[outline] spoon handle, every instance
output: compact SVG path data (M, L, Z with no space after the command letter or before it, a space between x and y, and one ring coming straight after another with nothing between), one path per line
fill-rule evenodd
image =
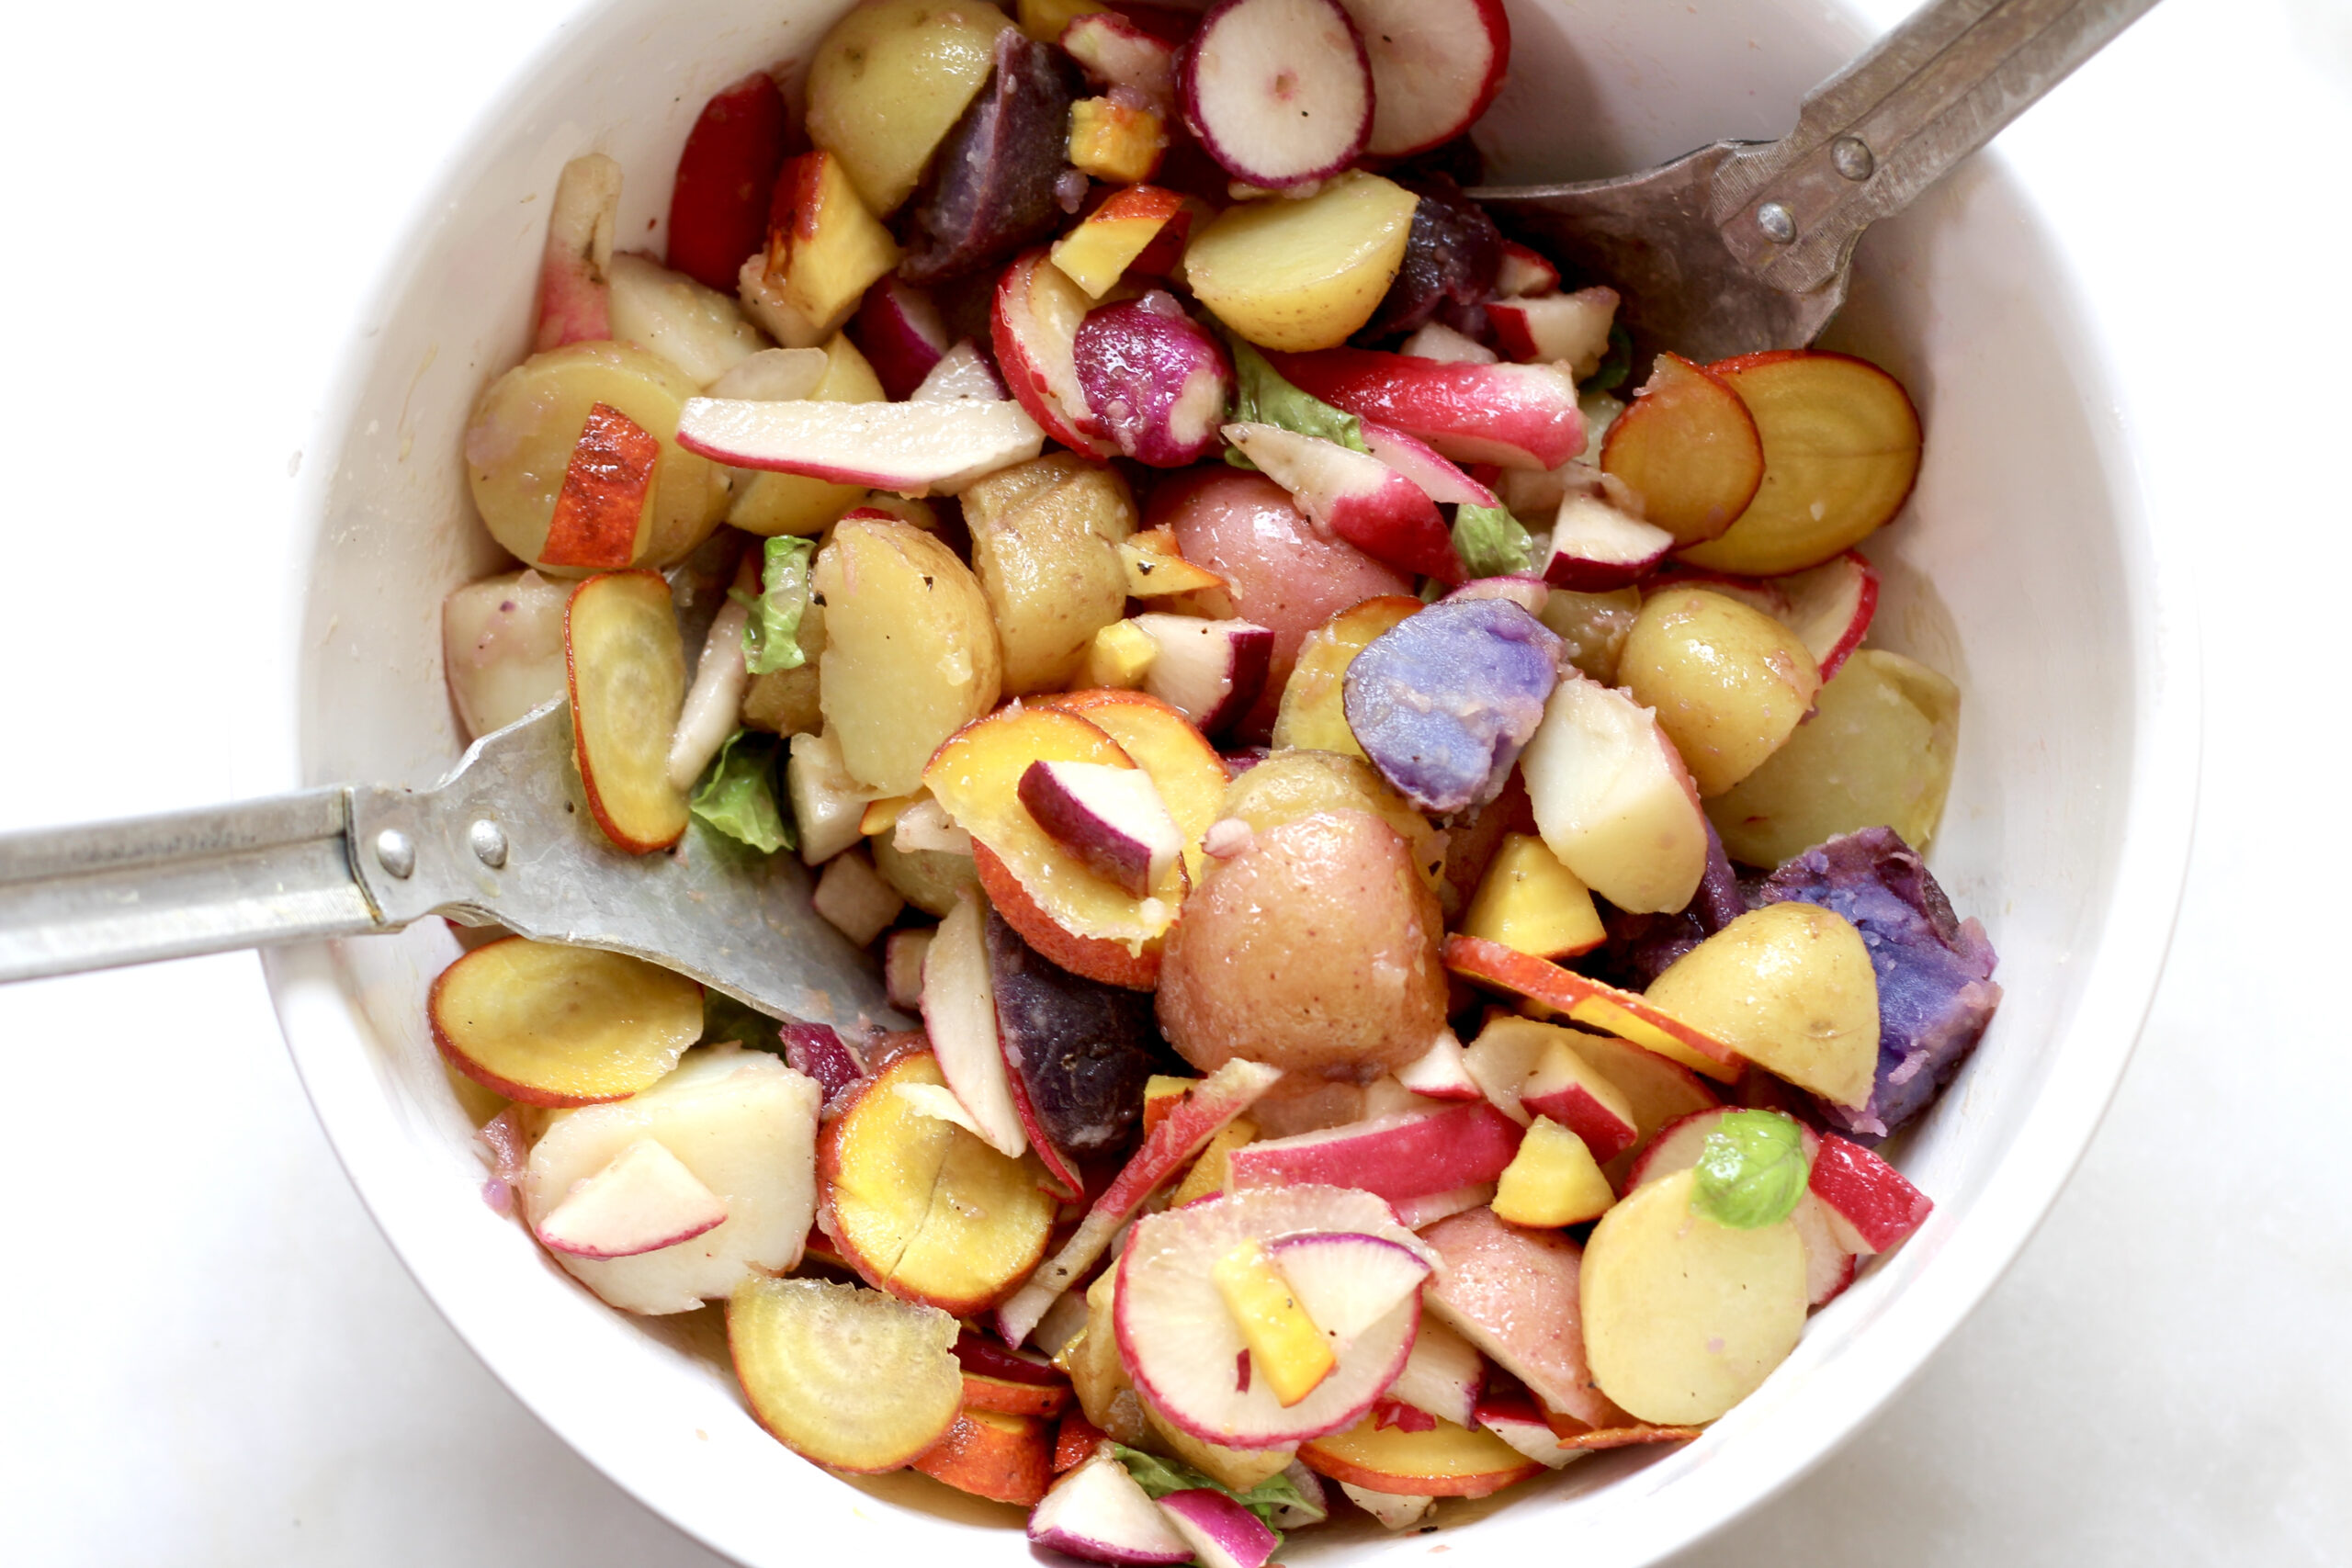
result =
M1714 178L1709 211L1732 253L1766 281L1789 294L1806 294L1836 276L1865 226L1901 209L1951 166L1983 144L2152 6L2156 0L1932 0L1804 99L1795 129L1777 141L1740 149L1725 161Z

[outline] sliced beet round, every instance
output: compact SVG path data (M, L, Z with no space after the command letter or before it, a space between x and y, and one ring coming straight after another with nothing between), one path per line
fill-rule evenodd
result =
M1261 187L1278 188L1327 178L1345 169L1364 148L1374 122L1374 89L1364 42L1338 0L1222 0L1205 17L1180 62L1178 89L1185 124L1211 156L1235 178Z

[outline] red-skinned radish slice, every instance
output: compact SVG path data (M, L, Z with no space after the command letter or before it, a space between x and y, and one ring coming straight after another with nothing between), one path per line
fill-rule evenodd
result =
M565 620L568 685L574 719L575 756L592 814L607 837L619 848L636 854L666 848L683 834L688 823L687 797L668 777L668 752L686 692L684 651L670 588L659 574L646 570L605 573L587 580L571 595Z
M743 359L704 389L706 397L761 400L801 400L811 397L824 379L831 361L822 349L802 348L764 349Z
M1395 1222L1385 1203L1363 1191L1300 1184L1279 1190L1231 1192L1136 1221L1119 1262L1115 1318L1119 1351L1140 1393L1165 1419L1189 1435L1230 1448L1264 1450L1344 1428L1362 1417L1403 1369L1418 1325L1420 1296L1412 1291L1339 1353L1332 1371L1299 1401L1284 1407L1265 1378L1240 1389L1232 1371L1247 1343L1211 1275L1215 1265L1246 1245L1274 1247L1291 1235L1355 1233L1390 1242L1415 1258L1427 1258L1429 1249Z
M1107 457L1118 450L1088 404L1079 381L1074 358L1075 336L1094 301L1052 263L1045 250L1036 250L1021 256L1002 273L992 300L991 334L998 366L1019 403L1051 438L1088 457Z
M628 1145L608 1165L571 1190L536 1227L539 1239L550 1248L587 1258L607 1258L634 1256L682 1243L717 1227L727 1219L727 1205L656 1140L647 1137Z
M1028 1140L1012 1095L1000 1042L993 987L985 941L985 913L978 896L967 887L958 890L956 906L938 926L923 964L924 1027L946 1084L973 1120L978 1134L1000 1154L1016 1159L1028 1148Z
M1770 585L1785 594L1788 608L1779 618L1791 627L1816 660L1825 685L1860 644L1873 619L1879 598L1879 580L1874 569L1857 552L1849 551L1818 567L1772 581Z
M985 475L1039 455L1044 434L1019 405L1009 401L966 400L949 403L849 403L827 401L760 401L696 398L684 405L677 433L681 447L734 467L792 473L909 494L955 493Z
M1421 1197L1395 1200L1392 1204L1400 1223L1416 1231L1455 1214L1489 1204L1496 1195L1497 1183L1486 1181Z
M1810 1187L1834 1217L1833 1230L1849 1249L1867 1252L1885 1251L1922 1226L1933 1209L1933 1202L1881 1156L1844 1138L1824 1135L1814 1160Z
M1503 249L1503 260L1497 276L1495 290L1498 297L1508 299L1537 298L1557 292L1561 277L1556 267L1538 253L1518 243L1506 241Z
M1440 1111L1384 1117L1244 1145L1227 1156L1229 1190L1275 1189L1303 1183L1351 1188L1393 1201L1416 1198L1497 1179L1517 1151L1522 1129L1483 1100Z
M1377 1236L1351 1234L1317 1234L1284 1237L1268 1246L1267 1252L1307 1316L1341 1351L1420 1287L1430 1272L1430 1261L1392 1241Z
M1178 65L1178 86L1185 123L1211 157L1239 181L1272 190L1337 175L1364 149L1374 120L1373 77L1364 42L1337 0L1223 0L1204 19Z
M1159 1509L1188 1544L1202 1568L1263 1568L1281 1543L1281 1537L1226 1492L1204 1487L1171 1493L1158 1501Z
M869 288L848 331L892 401L908 399L949 348L950 339L931 295L891 276Z
M1405 1089L1422 1098L1469 1102L1482 1098L1482 1090L1467 1071L1464 1062L1464 1048L1450 1029L1441 1033L1437 1041L1422 1057L1396 1070L1395 1077Z
M1226 424L1224 437L1286 491L1319 529L1399 570L1456 582L1464 575L1446 525L1425 488L1377 458L1324 439L1262 423Z
M1605 592L1634 583L1657 567L1675 546L1674 535L1635 518L1593 495L1571 494L1564 499L1555 516L1544 577L1550 585L1578 592Z
M1399 157L1431 149L1467 132L1500 91L1509 64L1511 46L1510 22L1502 0L1342 0L1364 43L1374 85L1376 110L1366 151L1379 157Z
M1073 366L1086 401L1124 455L1154 467L1178 468L1207 456L1217 445L1219 423L1230 397L1234 376L1223 347L1165 291L1153 290L1137 299L1095 310L1086 316L1072 343Z
M1126 1471L1106 1442L1061 1478L1031 1512L1026 1529L1032 1544L1116 1568L1143 1568L1188 1562L1194 1553L1191 1545Z
M1147 897L1182 850L1184 840L1149 774L1142 770L1079 762L1042 761L1032 763L1020 779L1017 795L1042 829L1102 876L1140 898Z
M986 356L970 340L961 340L935 363L907 400L916 404L967 401L1001 402L1010 400L1010 393Z
M566 468L539 558L545 565L605 570L625 569L633 558L660 452L660 441L618 411L601 402L593 405Z
M1096 86L1124 89L1139 96L1157 112L1169 115L1176 101L1176 47L1168 40L1156 37L1119 13L1106 11L1080 16L1065 28L1059 43Z
M1506 468L1552 470L1584 451L1586 427L1572 379L1565 370L1549 365L1491 365L1442 361L1342 346L1306 353L1268 352L1269 363L1295 386L1345 411L1413 434L1458 463L1493 462Z
M763 246L771 195L786 156L796 149L799 132L772 76L760 70L720 90L706 103L682 150L672 191L667 238L667 265L731 297L742 259Z
M1372 422L1362 422L1362 434L1372 456L1417 484L1432 502L1443 504L1464 504L1489 508L1502 504L1494 492L1418 437Z
M1579 380L1592 376L1608 351L1611 326L1620 300L1614 289L1596 287L1564 295L1556 294L1488 303L1485 310L1499 348L1506 356L1519 362L1565 363Z
M1447 363L1498 364L1501 357L1493 349L1442 321L1430 321L1415 331L1400 346L1399 352L1407 355Z
M1267 678L1275 636L1269 628L1237 620L1209 620L1152 611L1131 618L1134 625L1150 637L1159 650L1145 676L1145 691L1175 707L1204 735L1212 735L1239 718L1256 700Z
M1479 1351L1432 1315L1424 1319L1405 1368L1389 1390L1387 1397L1458 1426L1472 1426L1475 1408L1487 1377L1487 1368Z
M621 184L621 165L603 153L590 153L570 161L560 174L550 209L549 226L542 261L534 352L542 353L574 343L610 338L607 274L612 255Z

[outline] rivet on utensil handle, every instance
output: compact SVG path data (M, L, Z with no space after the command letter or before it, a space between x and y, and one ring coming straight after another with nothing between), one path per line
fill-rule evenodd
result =
M1837 138L1831 144L1831 160L1838 173L1849 180L1859 182L1867 180L1875 170L1875 159L1869 146L1859 138L1848 135Z
M1763 234L1775 243L1787 244L1795 239L1797 231L1793 217L1785 206L1775 200L1758 206L1756 215L1758 226Z
M469 830L469 843L476 856L487 866L493 869L503 868L508 857L508 843L505 834L495 821L486 818L474 820Z
M408 835L399 829L388 828L378 834L374 842L375 856L386 873L397 879L406 879L413 873L416 862L415 847Z

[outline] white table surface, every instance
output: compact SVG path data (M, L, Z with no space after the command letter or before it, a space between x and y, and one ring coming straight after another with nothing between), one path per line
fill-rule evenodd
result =
M2172 962L2139 1055L2084 1166L2009 1278L1886 1413L1794 1490L1679 1561L1681 1565L2352 1562L2352 1233L2340 1089L2347 1034L2333 914L2346 612L2322 596L2351 581L2345 481L2352 336L2340 151L2352 136L2352 6L2344 0L2170 0L2001 141L2067 235L2133 387L2149 490L2176 536L2210 539L2207 745L2199 845ZM0 527L11 565L0 587L0 826L27 826L196 805L260 789L239 758L265 715L243 677L271 655L279 587L240 552L277 533L330 358L414 185L493 85L569 6L561 0L415 0L395 8L231 0L228 6L52 6L12 12L0 84ZM714 1564L712 1558L592 1472L525 1414L439 1321L369 1224L315 1123L280 1043L254 959L233 955L0 990L0 1058L14 1104L0 1151L0 1559L14 1563Z

